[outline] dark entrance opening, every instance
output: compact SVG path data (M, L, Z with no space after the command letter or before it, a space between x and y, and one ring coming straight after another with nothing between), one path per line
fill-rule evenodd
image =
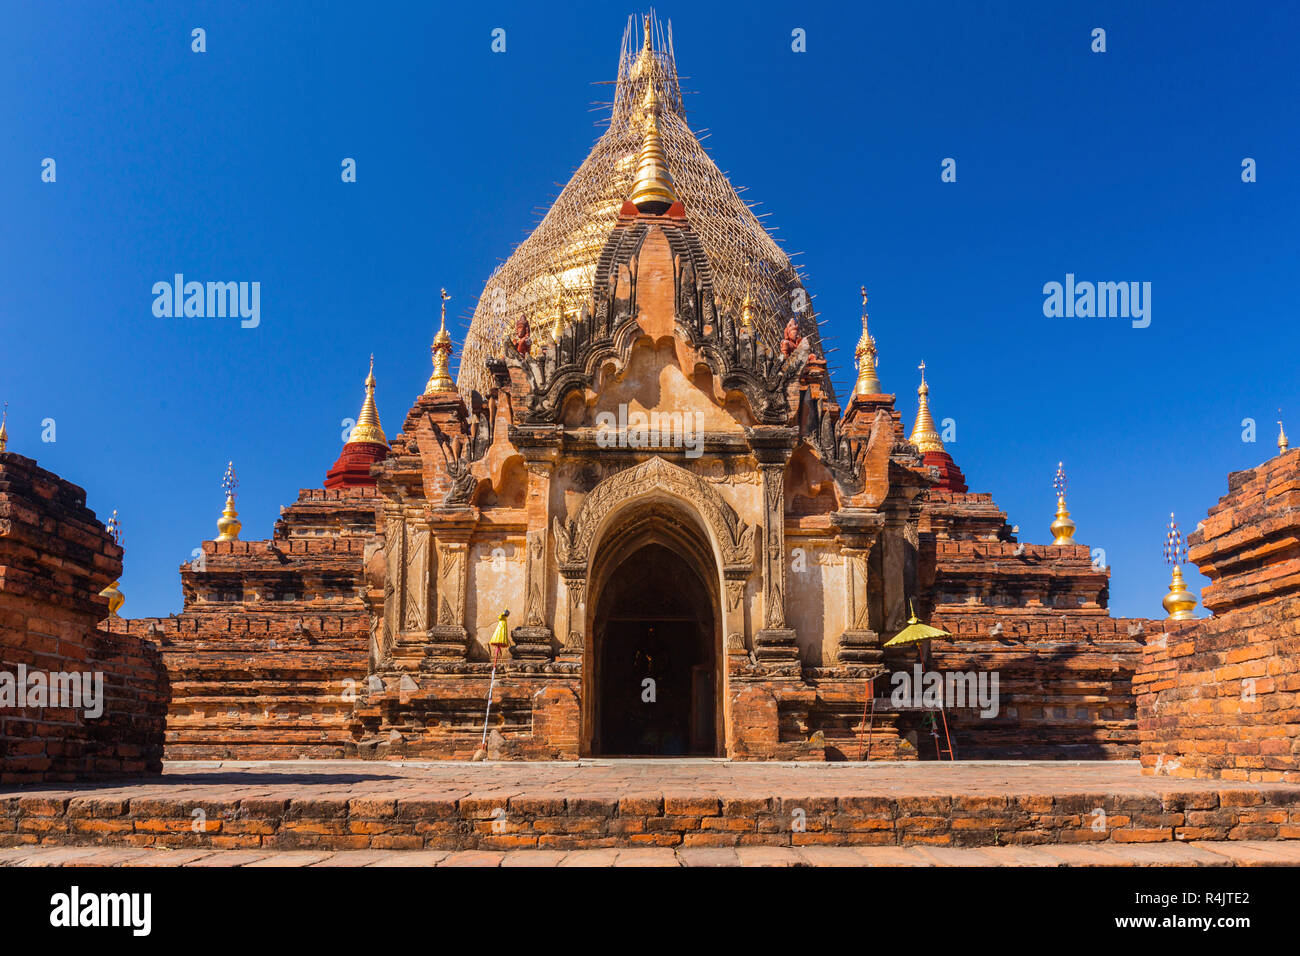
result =
M710 591L694 567L671 549L653 542L634 551L613 571L600 596L600 610L594 623L597 655L597 732L593 750L598 754L624 756L713 756L717 754L715 624Z

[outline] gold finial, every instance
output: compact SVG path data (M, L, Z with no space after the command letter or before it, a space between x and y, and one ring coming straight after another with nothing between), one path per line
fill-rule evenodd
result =
M365 442L363 443L388 444L380 423L375 400L375 379L373 373L373 353L370 358L370 368L365 383L365 398L354 427L348 440L348 444Z
M1058 462L1058 467L1053 483L1058 499L1055 517L1049 529L1054 537L1052 545L1076 545L1073 535L1077 527L1072 520L1066 506L1066 493L1068 482L1063 467L1063 462Z
M116 580L100 592L99 596L106 598L108 602L110 619L117 617L120 609L124 605L125 597L119 588L120 580ZM122 532L117 510L114 510L106 526L107 533L117 546L122 547Z
M649 53L653 52L651 29L651 18L649 14L643 15L643 32L644 36L643 43L643 53Z
M565 328L565 319L563 294L562 290L557 293L556 311L556 316L551 329L551 337L554 343L559 343Z
M741 324L744 329L748 330L752 330L753 326L753 315L751 294L747 291L742 303L741 318Z
M642 109L645 114L645 131L637 162L637 167L632 186L631 201L638 209L655 214L665 212L677 199L673 179L668 169L667 160L658 128L658 115L660 110L656 87L652 76L648 81L647 90Z
M1188 589L1184 581L1180 565L1187 560L1187 546L1172 512L1165 537L1164 554L1165 562L1173 566L1170 588L1161 604L1168 613L1168 619L1180 621L1194 619L1193 610L1196 606L1197 599Z
M453 348L450 335L446 329L446 303L450 297L444 287L441 291L441 322L439 331L435 336L432 347L433 371L424 391L426 395L455 390L455 384L449 373L449 358Z
M1289 449L1289 441L1284 430L1283 423L1279 418L1277 423L1279 426L1279 431L1277 441L1277 446L1279 450L1279 454L1284 453ZM3 451L3 442L0 440L0 451ZM2 434L0 434L0 438L3 438Z
M918 389L918 397L919 403L917 415L910 441L921 453L934 452L943 452L945 448L937 431L930 411L928 399L929 388L925 380L925 364L923 360L918 367L921 372L921 383Z
M229 462L221 484L227 496L222 514L217 523L219 534L215 540L219 542L226 541L237 541L242 526L239 520L235 506L236 489L238 484L233 462Z
M863 396L883 393L883 389L877 375L876 364L877 352L874 338L868 333L867 292L864 285L860 289L862 297L862 334L854 354L858 364L858 376L854 391L854 396Z
M4 404L3 411L0 415L0 453L6 452L8 435L7 430L7 400Z

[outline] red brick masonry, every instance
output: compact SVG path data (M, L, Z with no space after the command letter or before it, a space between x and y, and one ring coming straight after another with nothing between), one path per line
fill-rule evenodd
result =
M156 646L123 633L108 633L96 625L107 616L107 601L98 594L121 575L122 550L86 505L84 490L37 466L34 461L11 453L0 453L0 673L17 676L21 665L30 673L103 674L103 713L92 719L74 707L7 707L0 703L0 784L129 776L161 772L167 681Z
M1190 558L1211 581L1201 596L1213 618L1165 626L1163 634L1150 632L1139 672L1135 677L1143 767L1146 773L1239 780L1300 782L1300 452L1299 448L1229 477L1229 490L1191 538Z
M0 800L0 846L96 844L182 848L315 849L565 849L609 847L858 846L930 845L959 847L1040 844L1113 844L1300 838L1300 786L1144 778L1135 762L931 763L759 763L686 760L622 760L578 763L453 763L291 762L224 764L170 764L160 782L57 789L29 788Z

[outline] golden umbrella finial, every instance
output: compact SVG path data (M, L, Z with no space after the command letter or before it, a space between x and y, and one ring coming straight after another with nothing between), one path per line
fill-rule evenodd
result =
M449 373L449 358L453 350L451 338L446 328L446 303L450 297L444 287L440 292L442 301L440 328L434 339L432 348L433 371L423 394L428 395L446 391L455 391L455 384Z
M1172 512L1165 537L1164 553L1165 563L1173 567L1169 591L1162 601L1162 605L1168 613L1168 620L1194 620L1193 610L1196 606L1198 600L1186 587L1181 570L1181 563L1187 560L1187 545Z
M108 600L110 618L116 618L126 598L119 588L120 580L115 580L98 594ZM118 546L122 547L122 532L117 510L115 509L106 526L106 530L109 535Z
M643 53L653 53L651 27L651 18L648 13L643 16Z
M1073 537L1076 527L1066 506L1066 493L1068 482L1063 467L1063 462L1058 462L1058 468L1053 483L1058 500L1056 513L1053 521L1049 529L1054 537L1052 545L1076 545Z
M1284 430L1283 423L1280 418L1277 423L1279 426L1279 431L1277 441L1277 446L1280 453L1285 453L1289 447L1289 441ZM3 451L3 444L0 442L0 451ZM1279 414L1282 412L1279 408Z
M0 453L5 452L7 448L7 441L8 437L7 428L7 400L4 404L3 411L0 415Z
M668 168L666 156L658 128L659 100L654 80L651 76L647 82L647 90L642 108L646 116L642 145L638 154L637 167L632 186L631 201L639 210L653 214L661 214L677 201L674 182Z
M867 292L864 284L860 289L862 300L862 334L855 351L855 356L858 366L858 376L854 391L855 396L873 395L882 393L883 389L877 375L876 362L877 351L875 341L868 331Z
M362 407L347 443L371 443L387 445L387 440L380 423L375 400L375 389L376 383L373 372L373 354L371 354L369 372L365 382L365 396Z
M918 411L910 441L921 453L934 452L943 452L945 448L935 426L931 413L928 400L929 388L925 378L925 363L923 360L918 367L921 372L921 383L918 389Z
M236 489L238 482L233 462L229 462L222 480L222 486L226 494L226 501L222 514L217 523L219 534L215 540L219 542L237 541L242 526L239 520L235 506Z

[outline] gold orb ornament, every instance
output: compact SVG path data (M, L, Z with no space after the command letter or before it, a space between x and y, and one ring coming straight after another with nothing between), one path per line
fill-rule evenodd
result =
M1197 599L1190 591L1185 584L1180 566L1174 565L1172 573L1170 587L1168 592L1161 603L1168 615L1169 620L1181 621L1194 619L1193 611L1197 604Z

